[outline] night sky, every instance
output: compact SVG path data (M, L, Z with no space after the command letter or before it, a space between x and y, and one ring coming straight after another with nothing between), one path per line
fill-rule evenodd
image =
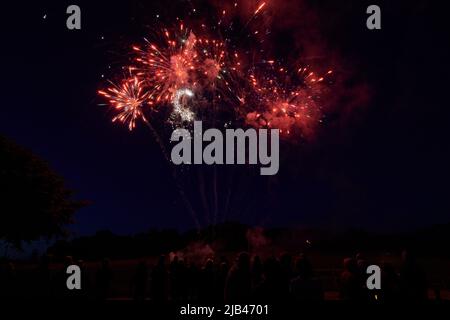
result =
M289 18L301 23L303 35L308 21L314 20L313 33L319 32L333 63L337 54L341 62L337 67L352 75L349 86L365 89L365 105L348 108L337 116L330 115L312 141L296 147L282 146L281 157L290 157L282 163L279 175L266 183L271 186L269 191L256 195L247 215L232 217L247 223L268 226L309 225L375 228L386 230L396 230L449 222L449 120L448 85L450 49L446 12L439 1L434 4L425 1L376 1L382 10L382 30L369 31L365 26L368 1L322 1L310 1L309 10L315 14L315 19L300 10L288 10L289 5L298 8L295 1L279 2L284 4L281 10L293 12ZM104 228L119 233L133 233L154 227L186 229L193 227L192 221L174 190L169 168L148 129L142 126L130 134L125 126L111 123L111 112L101 102L97 93L111 72L107 67L127 61L124 55L133 43L138 42L145 36L145 26L158 14L164 17L181 15L188 1L94 1L59 2L42 1L32 4L2 4L1 32L2 94L0 113L0 133L29 149L50 163L53 169L66 179L68 186L76 191L77 198L91 201L91 205L78 212L72 230L79 234L89 234ZM274 50L275 54L289 51L298 39L296 23L279 25L284 20L275 18L273 29L280 34ZM66 27L66 7L77 3L82 9L82 30L69 32Z

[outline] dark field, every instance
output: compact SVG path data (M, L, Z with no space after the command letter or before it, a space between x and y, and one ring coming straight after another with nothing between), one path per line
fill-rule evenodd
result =
M147 257L142 259L110 260L111 281L106 298L114 300L133 299L134 295L136 269L139 263L145 261L148 271L145 287L145 299L153 299L152 284L152 271L158 260L158 257ZM340 300L340 276L343 271L343 258L349 256L344 254L321 254L312 252L308 254L308 258L313 268L315 276L323 286L324 300ZM435 301L438 297L443 300L450 300L450 258L417 257L417 263L424 270L426 277L428 299ZM14 290L9 292L16 296L37 297L41 296L41 289L37 287L36 271L39 267L39 263L19 262L15 262ZM101 261L86 261L81 263L83 266L83 289L85 297L94 300L97 296L98 271L101 267ZM199 277L203 267L208 259L212 259L214 263L214 268L218 268L218 261L227 260L231 266L237 254L233 253L221 254L220 259L216 256L212 255L191 254L179 252L178 255L185 258L191 266L195 266ZM401 258L399 254L383 254L373 253L364 256L368 264L377 264L381 266L385 263L390 263L398 271L401 266ZM48 287L42 290L53 296L57 291L57 283L64 267L64 263L50 263L49 270L51 280L47 283ZM171 277L169 260L174 258L174 253L166 256L168 273L167 292L167 299L171 301ZM263 260L269 256L260 255ZM194 293L198 289L194 283Z

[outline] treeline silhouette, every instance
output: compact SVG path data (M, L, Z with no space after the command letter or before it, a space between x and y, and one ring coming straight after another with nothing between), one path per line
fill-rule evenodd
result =
M209 244L214 244L219 251L234 252L251 249L253 240L249 236L249 232L252 228L244 224L229 222L199 231L193 230L182 233L176 230L153 230L129 236L117 235L109 231L100 231L92 236L79 237L71 240L59 240L47 249L47 253L60 260L67 256L74 256L86 260L97 260L106 257L113 259L132 259L163 254L184 249L191 243L198 241ZM412 232L396 233L372 233L362 230L350 230L335 232L317 229L273 228L264 229L261 235L268 243L282 248L296 250L313 250L323 253L365 251L385 251L400 252L405 248L411 248L422 256L450 257L450 223Z

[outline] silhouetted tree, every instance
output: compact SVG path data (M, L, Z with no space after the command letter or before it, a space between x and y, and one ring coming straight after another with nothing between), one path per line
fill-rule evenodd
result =
M64 226L72 222L72 217L76 210L83 206L84 202L72 200L72 191L66 188L63 179L49 168L48 164L27 150L17 145L4 137L0 136L0 238L15 247L20 248L23 242L29 242L44 237L48 238L65 233Z

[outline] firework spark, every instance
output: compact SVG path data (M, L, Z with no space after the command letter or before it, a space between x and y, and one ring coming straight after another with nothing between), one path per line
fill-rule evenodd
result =
M254 13L254 15L256 15L265 7L266 3L264 2L261 4L260 5Z

